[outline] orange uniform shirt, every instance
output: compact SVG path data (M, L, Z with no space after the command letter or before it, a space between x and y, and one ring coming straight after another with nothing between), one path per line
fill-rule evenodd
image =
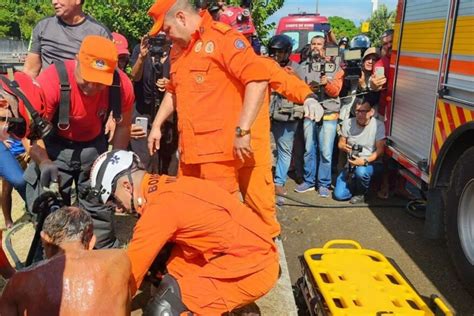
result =
M241 112L246 84L253 81L265 81L269 79L260 58L255 54L252 48L243 36L229 26L213 20L206 10L202 15L202 22L198 30L193 35L191 41L186 49L182 51L171 67L168 91L176 95L176 109L178 114L179 148L181 162L188 164L193 164L234 160L233 143L235 136L235 129L238 124Z
M253 159L247 159L245 166L255 165L259 166L271 163L270 134L270 124L269 107L271 92L274 91L286 97L289 101L300 104L303 104L306 97L313 92L306 83L295 75L288 72L272 59L267 57L258 57L264 65L269 77L269 88L260 111L251 129L251 144L253 151Z
M138 288L156 256L167 241L175 242L175 248L167 266L169 273L178 278L191 274L195 276L223 279L242 277L262 270L278 261L278 257L274 243L258 217L230 194L212 182L190 177L175 178L146 174L142 184L143 196L146 201L145 207L138 210L142 215L135 227L132 239L127 251L132 264L132 272Z

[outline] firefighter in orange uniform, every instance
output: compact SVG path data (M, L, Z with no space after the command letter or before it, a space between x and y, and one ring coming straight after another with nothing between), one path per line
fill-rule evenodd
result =
M150 152L157 150L161 136L160 126L175 109L178 115L180 174L214 181L231 193L239 192L238 177L238 169L244 158L252 156L252 149L250 145L250 129L261 106L267 86L268 75L261 60L255 53L243 36L225 24L214 22L207 11L198 13L187 0L159 0L149 9L149 14L155 22L150 34L155 34L162 29L178 48L182 50L179 56L172 64L169 85L153 124L148 141Z
M192 177L181 176L177 178L165 176L151 175L145 172L137 156L131 152L115 150L99 156L91 170L91 181L92 193L103 203L113 202L117 207L127 211L134 211L135 207L141 216L137 223L128 249L134 280L132 287L133 295L142 282L145 275L162 248L169 241L173 242L174 246L166 266L168 272L160 283L157 293L146 308L145 315L163 315L167 312L171 315L178 315L185 311L190 311L198 315L217 315L251 303L268 292L274 285L278 277L279 267L276 248L264 225L257 216L230 194L213 182Z

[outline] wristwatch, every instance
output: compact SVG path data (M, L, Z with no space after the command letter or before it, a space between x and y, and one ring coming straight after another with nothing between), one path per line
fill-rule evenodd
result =
M239 128L241 127L236 127L235 132L236 136L238 137L242 137L246 135L250 134L250 130L246 130Z
M369 164L369 162L365 157L364 159L364 165L366 168Z

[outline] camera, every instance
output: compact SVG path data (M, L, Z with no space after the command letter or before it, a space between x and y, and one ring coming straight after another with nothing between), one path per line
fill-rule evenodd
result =
M337 65L333 62L327 62L320 54L316 52L312 52L310 56L310 71L320 72L322 77L323 76L327 73L332 73L336 71ZM327 47L325 50L325 55L329 57L335 57L339 55L339 51L337 47Z
M345 50L344 53L344 59L346 67L345 68L345 79L348 80L358 80L361 75L362 61L362 50L360 49L351 49L349 50Z
M353 160L360 156L361 151L362 153L363 147L363 146L358 144L354 144L351 146L351 150L348 156L348 159ZM348 168L349 174L352 174L355 170L355 166L354 166L349 163L348 164Z
M168 54L171 46L171 42L167 39L165 34L159 34L155 37L153 37L149 38L148 42L150 47L149 52L152 57L159 58L159 59L163 57L167 54Z

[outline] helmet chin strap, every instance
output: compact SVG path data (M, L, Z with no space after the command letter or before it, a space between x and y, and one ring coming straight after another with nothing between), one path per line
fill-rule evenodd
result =
M131 175L131 171L130 169L127 173L127 176L131 185L131 196L130 207L130 211L133 213L137 213L136 208L135 210L134 199L134 186L133 181Z

